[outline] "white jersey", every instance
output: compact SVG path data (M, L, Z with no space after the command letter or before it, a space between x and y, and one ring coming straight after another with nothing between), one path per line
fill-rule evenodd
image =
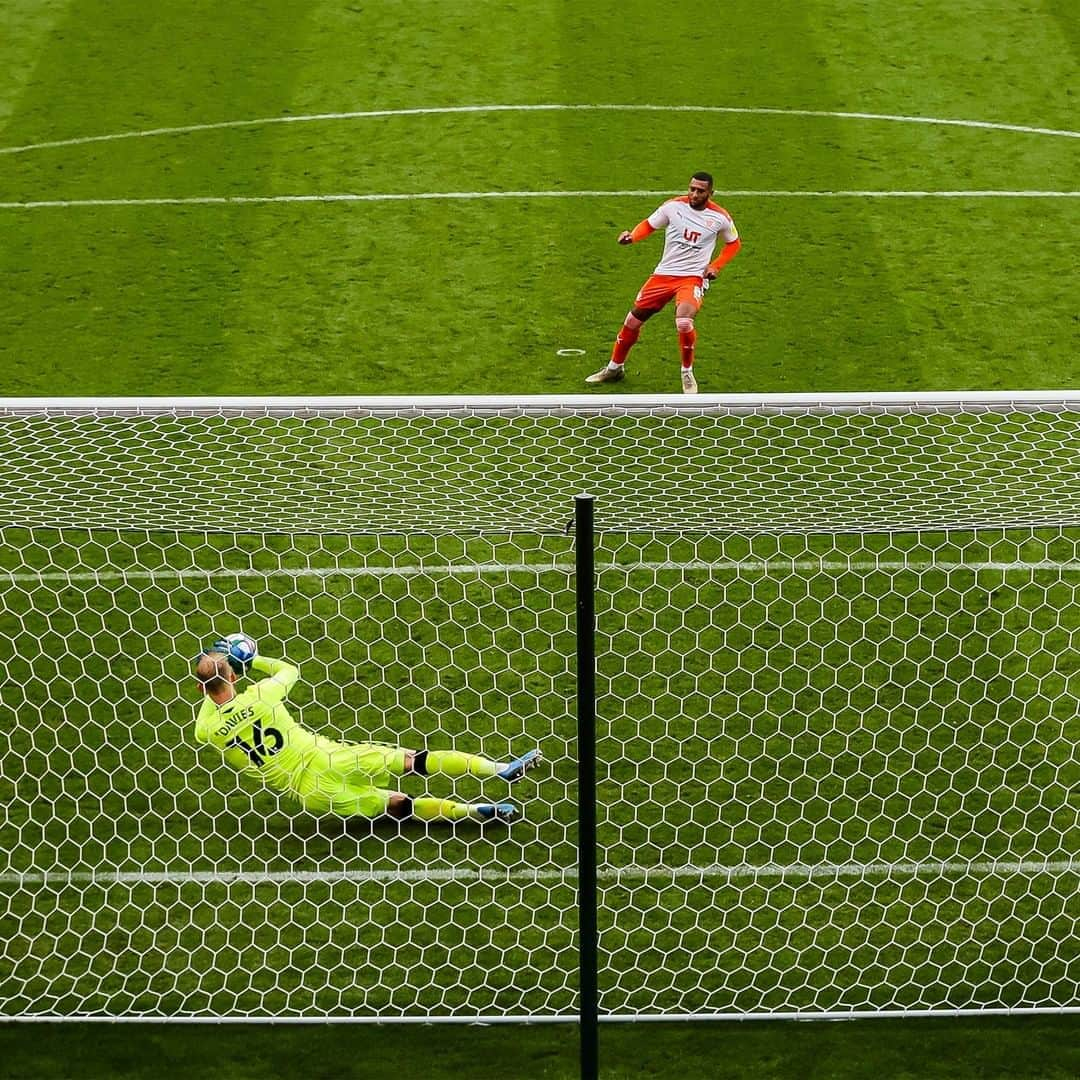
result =
M710 201L699 211L690 206L688 195L668 200L646 219L656 229L666 227L663 255L653 273L659 275L682 276L703 276L711 261L718 237L723 237L725 243L732 243L739 237L732 218L725 209Z

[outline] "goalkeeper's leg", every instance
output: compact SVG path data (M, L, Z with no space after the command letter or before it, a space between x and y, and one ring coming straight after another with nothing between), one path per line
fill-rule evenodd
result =
M481 778L498 777L508 781L513 781L518 779L542 760L542 755L537 748L507 762L496 762L481 756L451 750L439 751L426 750L413 753L407 752L405 758L405 769L421 775L439 774L454 777L470 775Z
M341 817L374 819L387 816L400 820L411 818L427 822L490 821L510 822L518 816L517 807L509 803L464 803L449 799L426 797L413 799L402 793L370 787L360 787L340 783L332 788L328 784L310 791L299 799L305 809L316 814L331 813Z
M415 751L386 744L371 743L367 744L343 744L335 749L325 765L354 786L384 788L395 777L410 773L423 776L440 775L456 778L470 776L482 779L497 777L509 782L517 780L543 760L539 749L532 749L511 760L499 762L480 755L453 750L427 750Z
M401 793L387 793L386 814L400 820L411 818L427 822L472 820L482 822L497 821L508 822L514 820L518 813L517 808L511 803L490 804L486 803L467 804L448 799L429 797L411 798Z
M480 755L470 754L453 750L425 750L406 754L405 764L406 770L421 775L443 775L451 777L471 776L486 778L496 776L500 767L497 763Z

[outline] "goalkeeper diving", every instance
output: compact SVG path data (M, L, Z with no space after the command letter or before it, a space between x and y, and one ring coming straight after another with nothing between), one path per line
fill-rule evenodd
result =
M286 662L258 655L254 642L244 634L233 634L196 656L196 678L204 697L196 719L196 740L219 748L226 761L244 774L293 799L309 813L371 818L387 815L397 820L511 822L520 814L513 802L464 802L434 797L412 798L396 789L396 779L408 774L498 778L509 783L517 780L543 760L537 748L509 762L496 762L481 756L452 750L413 750L381 743L356 744L333 741L311 731L295 720L283 700L299 678L299 670ZM238 678L249 673L260 676L253 684L238 690Z

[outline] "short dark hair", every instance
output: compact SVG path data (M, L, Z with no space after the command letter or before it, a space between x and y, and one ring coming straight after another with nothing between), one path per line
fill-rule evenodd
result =
M690 178L707 182L710 188L714 188L714 178L710 173L703 171L697 171Z

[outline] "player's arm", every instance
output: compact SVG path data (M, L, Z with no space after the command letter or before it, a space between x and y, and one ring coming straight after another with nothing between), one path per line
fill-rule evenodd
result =
M300 674L298 668L282 660L277 660L257 654L250 662L251 672L267 676L258 681L255 688L260 701L272 705L281 702L298 680Z
M704 277L709 280L714 279L722 268L737 254L741 247L741 240L735 226L732 221L726 230L719 234L725 242L718 257L711 262L707 268Z
M666 208L662 206L647 218L642 221L632 230L625 230L618 236L618 243L626 245L638 242L646 238L662 226L668 224L668 218Z

